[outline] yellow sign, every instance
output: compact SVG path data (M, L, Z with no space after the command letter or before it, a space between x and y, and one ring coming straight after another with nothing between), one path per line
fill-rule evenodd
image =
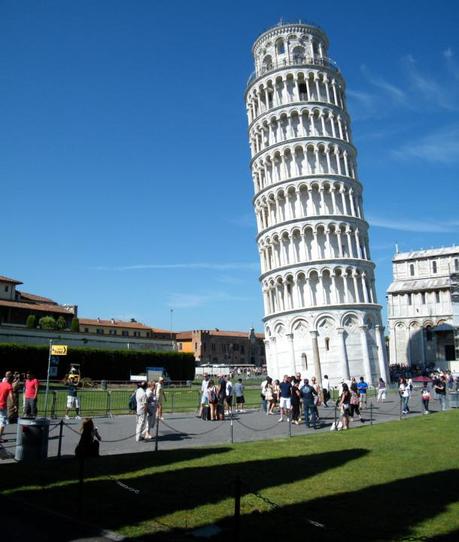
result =
M67 355L68 347L67 345L52 345L51 348L51 355L58 356L63 356Z

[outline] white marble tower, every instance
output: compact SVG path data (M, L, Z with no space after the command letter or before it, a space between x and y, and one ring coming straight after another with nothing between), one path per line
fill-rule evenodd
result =
M370 258L367 223L363 216L362 185L357 175L356 150L351 141L350 119L345 105L345 84L342 74L328 55L328 39L323 30L314 25L281 23L260 35L253 46L255 70L248 83L245 96L248 116L252 174L255 192L254 202L258 231L257 240L261 263L261 281L264 299L267 365L269 374L274 377L300 372L305 376L329 376L332 382L352 376L363 376L373 384L380 375L387 380L387 362L380 308L377 303L374 282L374 265Z

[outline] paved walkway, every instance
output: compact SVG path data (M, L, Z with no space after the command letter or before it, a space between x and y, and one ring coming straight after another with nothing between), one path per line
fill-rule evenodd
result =
M191 413L169 414L159 423L159 433L158 446L159 450L199 446L280 438L328 431L335 419L335 407L320 407L321 428L317 430L306 428L304 424L297 425L286 422L279 423L279 414L268 416L259 410L251 410L240 413L235 413L232 422L228 415L224 421L203 421ZM102 455L118 454L151 451L155 446L154 441L135 442L134 436L136 420L134 415L124 415L111 418L96 418L95 422L102 437L101 450ZM362 411L363 423L357 420L351 423L351 428L400 419L400 403L397 395L392 395L382 404L373 403L373 407L368 406ZM72 419L64 423L62 430L62 456L73 455L75 447L78 442L81 421ZM17 425L11 425L6 428L5 438L9 440L0 447L0 463L14 461L14 457ZM60 428L59 420L52 420L50 428L48 457L57 457ZM411 401L412 412L406 417L422 414L422 406L419 397L413 397ZM438 401L431 401L432 412L438 410Z

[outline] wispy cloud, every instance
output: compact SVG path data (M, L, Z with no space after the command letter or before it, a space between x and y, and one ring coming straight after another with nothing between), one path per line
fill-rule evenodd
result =
M195 293L178 293L180 292L171 293L168 300L168 306L175 308L179 308L183 309L200 307L206 305L216 303L224 303L246 301L250 298L235 296L222 291L215 291L217 292Z
M178 269L189 270L197 269L204 270L215 270L219 271L232 270L250 271L259 269L259 264L254 262L224 262L220 263L210 262L189 262L187 263L166 263L162 264L158 263L146 264L122 265L118 266L99 266L91 267L90 269L98 271L124 271L147 270L180 270Z
M443 56L445 60L446 66L449 72L454 78L456 81L459 80L459 66L455 59L455 57L454 52L450 47L444 51L443 52Z
M415 59L412 55L407 55L402 58L402 63L412 91L422 97L429 105L443 109L450 110L458 110L459 108L456 85L450 85L443 77L441 83L435 80L431 72L424 74L419 67Z
M371 226L394 230L421 233L454 233L458 231L459 221L455 220L447 221L438 221L430 219L423 220L400 218L390 219L392 218L383 218L375 216L371 216L367 218Z
M403 160L420 159L428 162L437 163L448 165L454 164L459 162L459 125L452 125L441 129L417 140L411 141L398 149L392 151L392 155L398 159Z
M364 65L362 65L361 70L367 81L377 88L381 90L394 102L398 104L407 105L407 97L406 92L397 86L389 82L382 77L371 74L368 68Z

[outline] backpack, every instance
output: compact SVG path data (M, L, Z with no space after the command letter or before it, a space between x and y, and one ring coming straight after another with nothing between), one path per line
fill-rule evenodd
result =
M136 392L134 392L129 398L128 403L128 407L130 411L136 411L137 409Z

